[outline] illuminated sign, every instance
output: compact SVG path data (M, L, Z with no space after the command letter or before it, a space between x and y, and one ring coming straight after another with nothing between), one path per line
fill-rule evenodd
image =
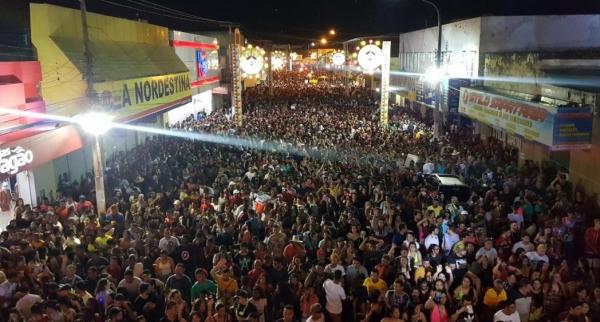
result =
M262 70L264 65L264 51L259 48L254 48L250 47L243 50L240 55L240 67L243 72L248 75L255 75L259 74Z
M373 71L381 65L383 57L382 50L377 45L370 44L361 48L358 54L358 62L360 66L363 70L369 71Z
M197 77L200 78L205 77L208 73L208 64L207 55L205 51L201 50L197 50L196 53L196 61Z
M338 53L334 53L332 57L332 63L336 66L340 66L344 65L345 61L345 57L344 53L340 52L336 52Z
M12 175L18 173L20 168L28 164L32 163L34 157L32 150L26 150L19 146L12 149L8 148L0 149L0 174L8 174Z
M271 55L271 64L273 69L276 70L280 70L284 68L286 66L287 58L285 53L280 51L273 51Z

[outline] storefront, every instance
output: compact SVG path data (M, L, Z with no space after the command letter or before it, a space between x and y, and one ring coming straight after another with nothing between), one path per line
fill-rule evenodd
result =
M593 115L591 107L556 107L520 100L489 92L468 88L462 88L460 92L459 112L479 124L479 129L482 137L492 136L520 150L520 160L549 161L556 159L563 167L568 168L564 161L565 157L565 151L588 149L591 147Z
M45 164L70 152L80 149L83 145L79 134L73 126L57 124L40 118L28 117L14 113L5 112L0 114L0 193L11 195L12 199L22 198L26 204L37 204L37 196L33 170ZM3 81L0 85L0 106L20 112L46 113L46 105L40 94L39 85L42 78L40 63L36 61L19 61L17 62L0 62L0 77ZM0 205L2 209L6 210L6 205ZM14 206L10 204L8 208Z
M176 54L187 67L189 75L192 97L191 102L169 111L164 119L165 125L172 125L185 119L191 115L195 117L201 112L207 115L211 113L214 107L213 98L213 90L219 86L220 78L220 69L218 52L219 48L217 39L199 35L177 31L170 31L170 42ZM221 99L221 96L216 96L215 99Z
M41 92L46 102L46 113L71 117L87 112L90 107L88 97L91 92L95 97L92 108L111 115L116 122L126 122L155 127L164 124L163 115L171 110L192 102L190 72L169 44L169 30L163 27L135 21L91 13L87 14L90 58L84 53L84 40L80 11L47 4L31 4L31 38L36 50L44 78L41 83ZM56 191L59 176L67 175L74 181L91 172L91 148L86 147L57 159L35 172L36 190ZM101 138L104 159L110 157L114 152L127 150L142 142L146 134L141 132L112 130ZM88 88L87 79L91 79L92 89Z

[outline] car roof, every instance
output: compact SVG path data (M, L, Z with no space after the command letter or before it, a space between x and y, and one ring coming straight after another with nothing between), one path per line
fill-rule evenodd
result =
M435 174L438 179L441 185L454 186L465 186L465 182L464 184L457 176L449 175Z

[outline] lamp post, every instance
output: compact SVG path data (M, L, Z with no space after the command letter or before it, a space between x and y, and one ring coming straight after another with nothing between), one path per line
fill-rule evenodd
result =
M103 176L104 170L99 139L99 137L107 132L112 126L112 117L103 113L93 112L88 113L76 116L75 120L84 131L94 136L94 146L92 150L93 168L95 181L96 201L96 205L98 213L106 212L106 203L104 183L104 178Z
M421 1L430 5L435 9L437 17L438 29L437 41L436 64L436 68L441 71L442 51L441 53L442 39L442 30L441 17L440 12L438 6L434 3L428 0L421 0ZM442 116L441 113L441 80L435 84L436 88L436 101L434 115L434 133L435 137L439 137L441 133Z

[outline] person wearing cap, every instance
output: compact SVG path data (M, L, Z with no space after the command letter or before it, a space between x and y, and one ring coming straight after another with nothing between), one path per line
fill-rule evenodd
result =
M233 305L232 310L234 312L235 316L238 320L238 321L247 317L251 314L258 312L255 305L249 301L249 293L245 290L239 290L236 296L237 302Z
M79 196L79 200L77 203L75 207L76 212L79 214L81 214L88 210L90 210L94 208L93 204L90 201L86 200L86 199L85 195L81 195Z

